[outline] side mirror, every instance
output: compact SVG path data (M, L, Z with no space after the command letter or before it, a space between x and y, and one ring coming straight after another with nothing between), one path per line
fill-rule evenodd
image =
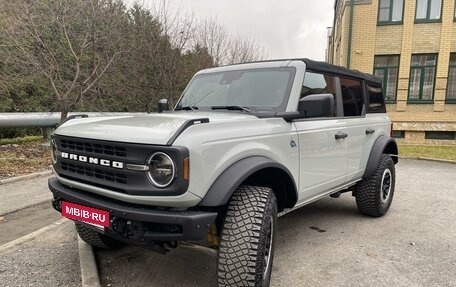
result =
M162 99L158 101L157 110L158 113L162 113L164 111L168 111L169 109L169 103L167 99Z
M298 106L298 111L302 116L306 118L325 117L334 117L334 96L331 94L314 94L306 96L299 101Z

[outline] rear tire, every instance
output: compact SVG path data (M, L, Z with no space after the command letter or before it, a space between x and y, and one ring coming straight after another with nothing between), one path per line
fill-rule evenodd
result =
M395 166L393 161L390 156L386 154L382 154L375 170L371 176L361 181L356 187L356 203L359 211L364 214L374 217L381 217L387 213L391 205L394 193L395 185Z
M277 228L276 229L277 211L277 201L273 191L269 188L253 186L241 186L235 192L230 200L221 233L221 239L218 254L218 286L269 286L274 253L274 245Z
M90 245L95 248L101 249L105 249L114 250L122 248L124 244L111 238L96 231L91 229L85 225L79 222L75 222L75 226L78 234L81 238L84 241Z

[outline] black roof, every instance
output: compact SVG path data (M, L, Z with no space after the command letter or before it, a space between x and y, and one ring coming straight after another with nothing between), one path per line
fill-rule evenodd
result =
M258 63L265 62L288 61L303 61L306 65L307 69L309 69L315 72L319 72L328 74L339 75L365 80L374 83L381 85L383 81L379 78L371 74L361 72L357 70L348 69L344 67L340 66L333 65L326 62L312 60L305 58L292 58L290 59L278 59L258 61L242 63L239 64ZM230 64L226 66L231 66Z
M324 62L316 61L308 59L298 59L304 61L308 69L313 70L311 71L326 73L331 74L344 75L342 76L352 77L369 81L374 83L381 84L381 79L373 75L361 72L357 70L353 70L343 67L334 65Z

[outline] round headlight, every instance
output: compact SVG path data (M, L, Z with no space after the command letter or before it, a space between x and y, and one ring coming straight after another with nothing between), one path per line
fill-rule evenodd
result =
M174 163L170 157L166 154L161 152L157 152L150 157L148 161L149 169L148 174L149 178L154 185L158 187L163 188L169 186L172 182L174 178L175 174L175 167Z
M57 163L57 148L56 144L54 140L51 140L50 144L51 148L51 151L52 163L55 164Z

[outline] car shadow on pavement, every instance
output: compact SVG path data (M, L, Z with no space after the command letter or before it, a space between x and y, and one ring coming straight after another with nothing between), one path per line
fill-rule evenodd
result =
M100 278L103 286L150 286L216 286L216 254L185 248L179 248L165 255L161 255L141 248L127 247L117 251L107 251L101 250L97 252L100 272ZM331 226L345 226L339 222L355 222L364 218L357 212L354 200L351 196L344 196L339 199L324 199L287 214L279 219L279 232L276 243L276 257L279 262L275 263L274 269L279 269L286 266L280 266L280 258L291 250L296 248L296 244L312 241L314 248L321 242L320 237L333 235L342 231L335 229ZM304 244L300 248L307 248ZM273 279L272 286L276 286Z

